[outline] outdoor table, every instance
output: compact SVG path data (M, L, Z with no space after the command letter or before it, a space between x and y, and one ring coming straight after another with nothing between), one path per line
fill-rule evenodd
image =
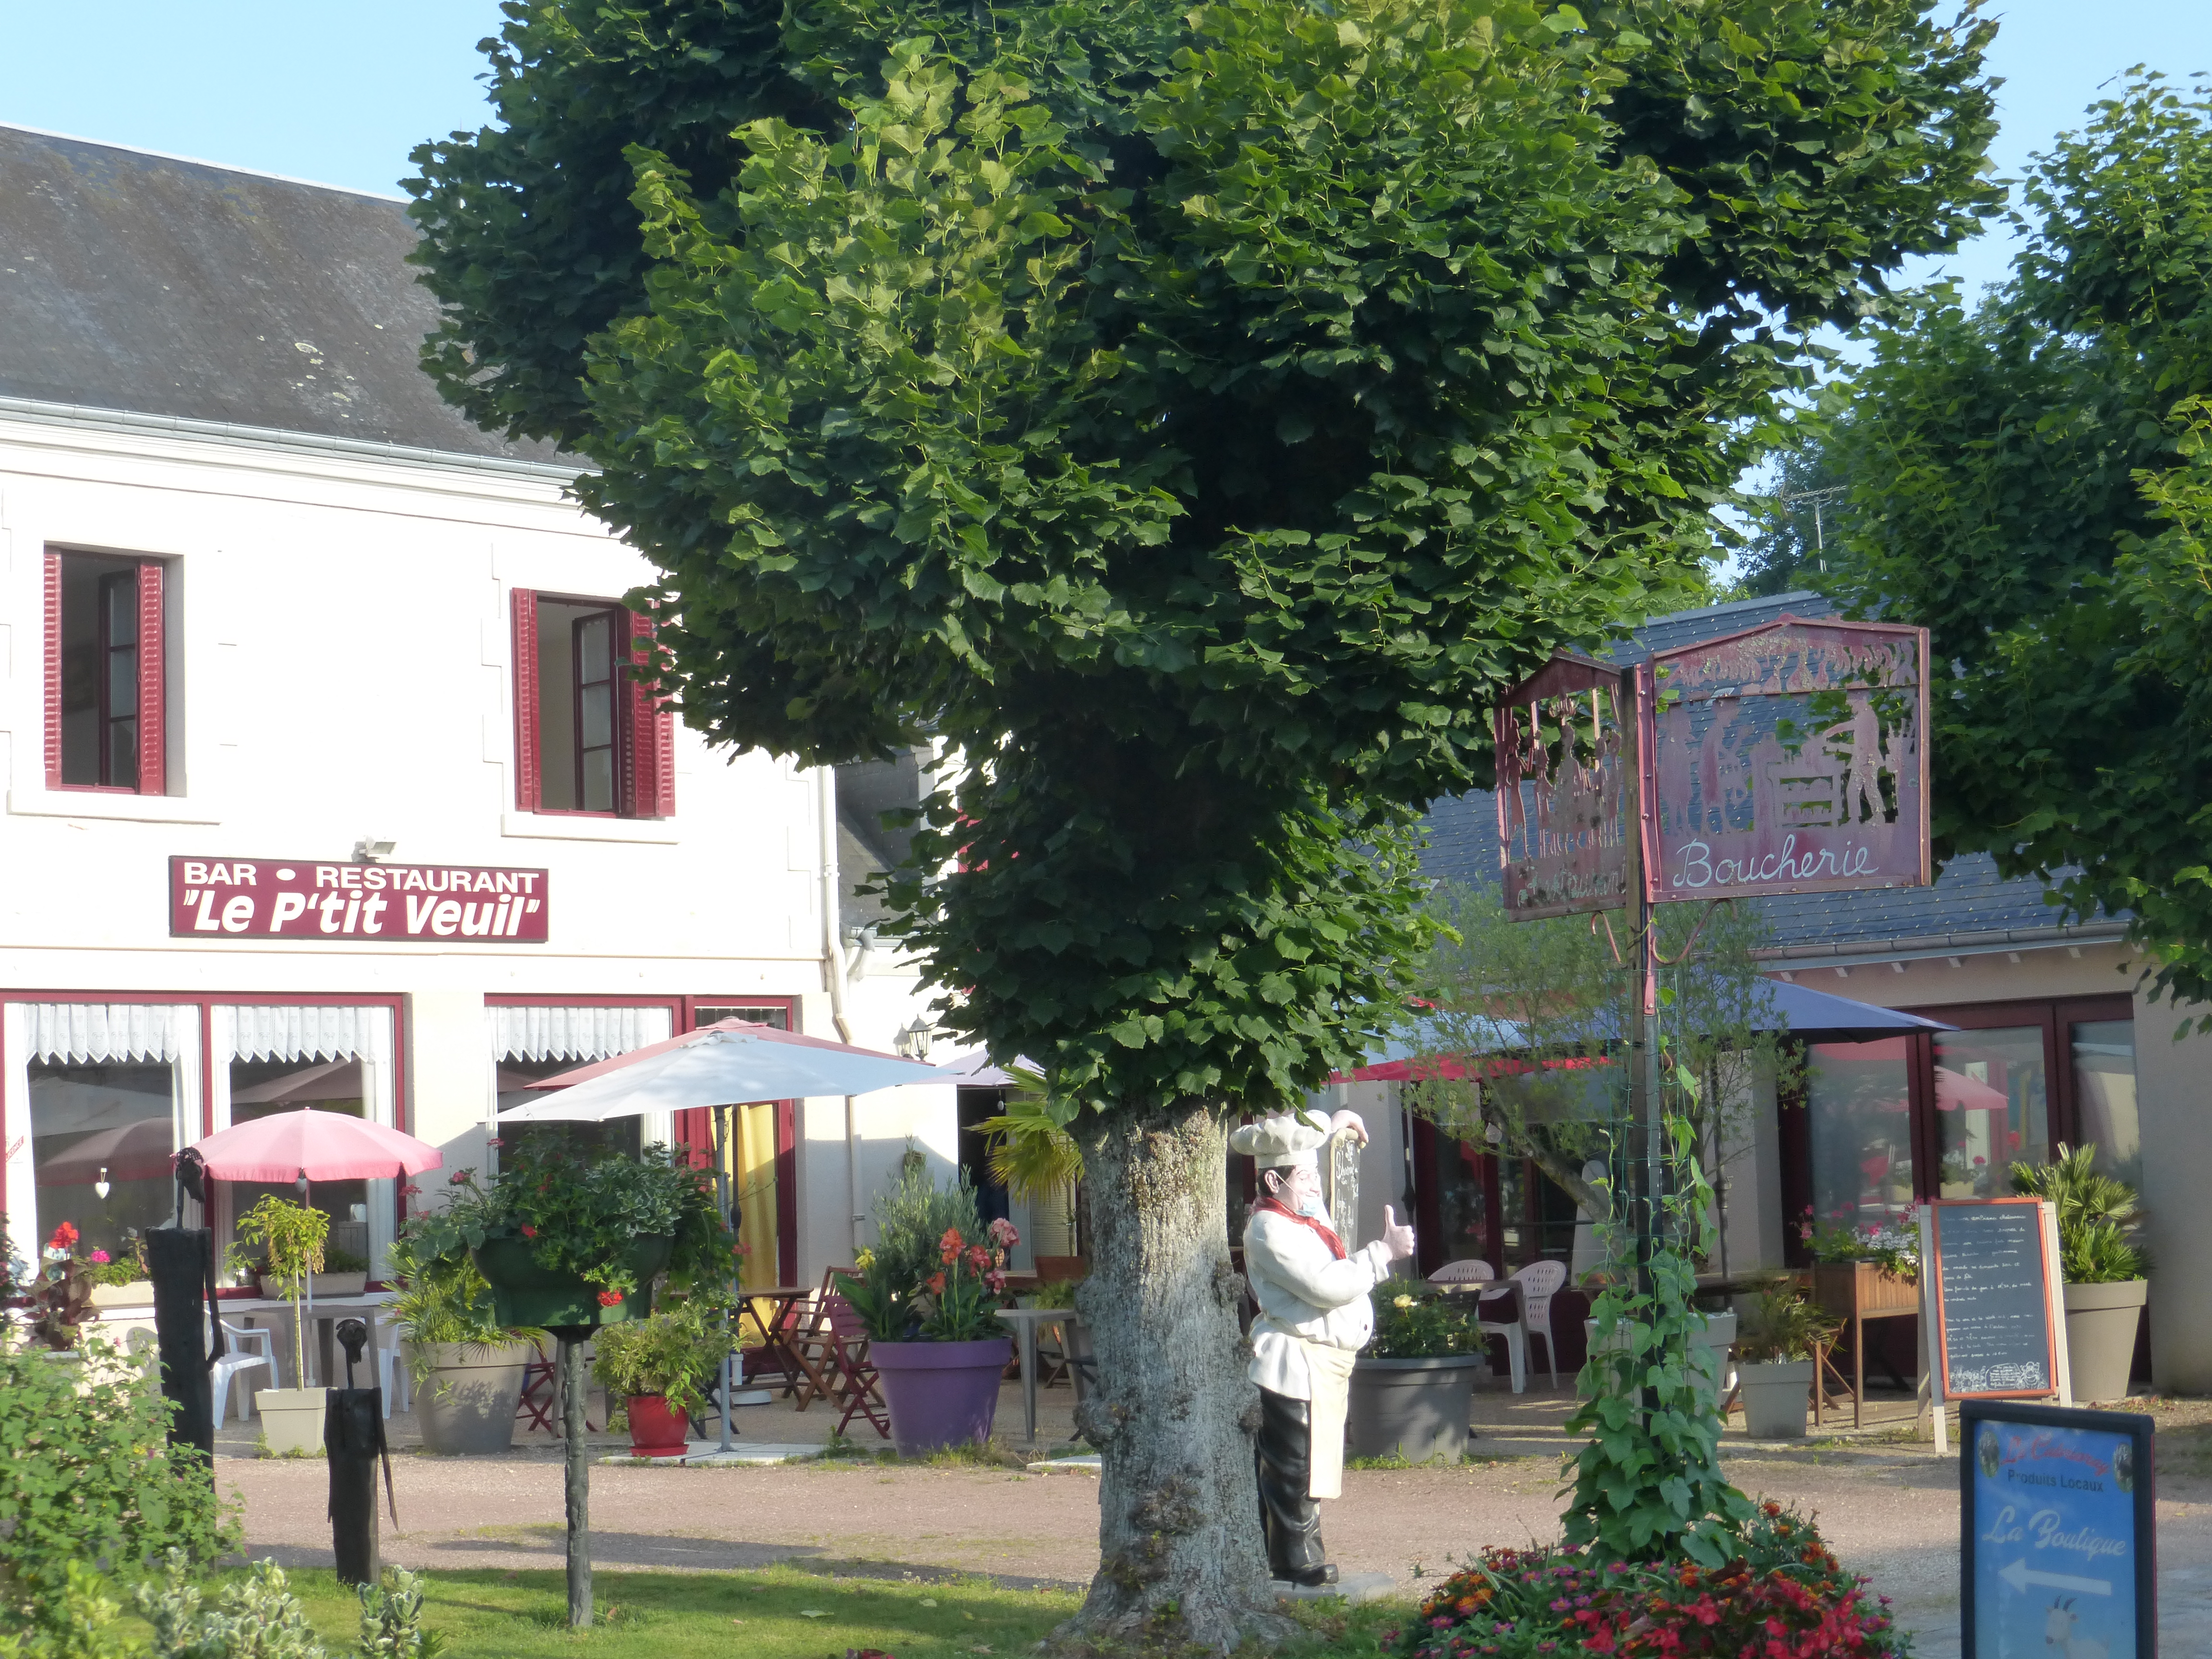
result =
M762 1332L763 1341L758 1353L763 1368L772 1364L784 1377L783 1393L787 1395L796 1391L805 1374L787 1345L799 1304L812 1293L810 1287L786 1285L740 1291L744 1316L749 1316Z
M337 1322L356 1316L373 1321L376 1313L386 1308L394 1297L392 1291L367 1291L352 1295L317 1297L307 1316L315 1330L319 1377L324 1386L335 1386L330 1331ZM218 1316L226 1320L250 1320L266 1315L275 1319L275 1328L289 1338L292 1304L288 1298L258 1297L219 1299L214 1306ZM294 1354L294 1372L298 1386L307 1386L301 1355ZM374 1356L371 1352L372 1374L368 1386L374 1386Z
M1020 1361L1025 1422L1025 1443L1034 1446L1036 1439L1037 1377L1036 1333L1039 1325L1066 1321L1073 1316L1073 1310L1066 1308L1004 1308L995 1310L998 1318L1013 1327Z

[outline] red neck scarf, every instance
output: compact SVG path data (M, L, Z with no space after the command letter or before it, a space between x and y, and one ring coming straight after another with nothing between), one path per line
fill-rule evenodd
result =
M1282 1216L1311 1230L1325 1243L1336 1260L1346 1260L1348 1252L1339 1235L1325 1224L1310 1216L1301 1214L1272 1195L1262 1195L1251 1206L1253 1212Z

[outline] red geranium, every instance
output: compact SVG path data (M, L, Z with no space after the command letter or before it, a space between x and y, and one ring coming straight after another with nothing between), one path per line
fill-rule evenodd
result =
M523 1237L526 1239L534 1239L538 1235L538 1231L533 1225L527 1224L521 1224L520 1230Z
M80 1237L78 1231L70 1222L64 1221L58 1225L46 1247L50 1249L66 1251L73 1249Z
M602 1307L610 1308L618 1305L624 1300L623 1293L611 1290L604 1290L598 1293L598 1301Z

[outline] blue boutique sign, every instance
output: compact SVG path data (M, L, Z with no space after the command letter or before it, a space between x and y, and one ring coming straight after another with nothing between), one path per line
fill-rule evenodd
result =
M1962 1634L1965 1659L2148 1659L2155 1653L2155 1548L2152 1482L2152 1419L2139 1415L1970 1400L1961 1406Z

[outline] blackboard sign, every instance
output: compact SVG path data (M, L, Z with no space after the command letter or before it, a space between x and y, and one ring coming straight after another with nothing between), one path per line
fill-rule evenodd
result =
M2156 1651L2153 1420L2148 1416L1990 1401L1966 1401L1961 1409L1961 1631L1963 1659L2011 1659L2011 1656L2100 1656L2101 1659L2151 1659Z
M2051 1308L2053 1265L2047 1257L2041 1205L2035 1199L1943 1200L1932 1204L1934 1262L1923 1265L1937 1296L1937 1345L1943 1395L1950 1398L2017 1398L2050 1395L2058 1392Z

